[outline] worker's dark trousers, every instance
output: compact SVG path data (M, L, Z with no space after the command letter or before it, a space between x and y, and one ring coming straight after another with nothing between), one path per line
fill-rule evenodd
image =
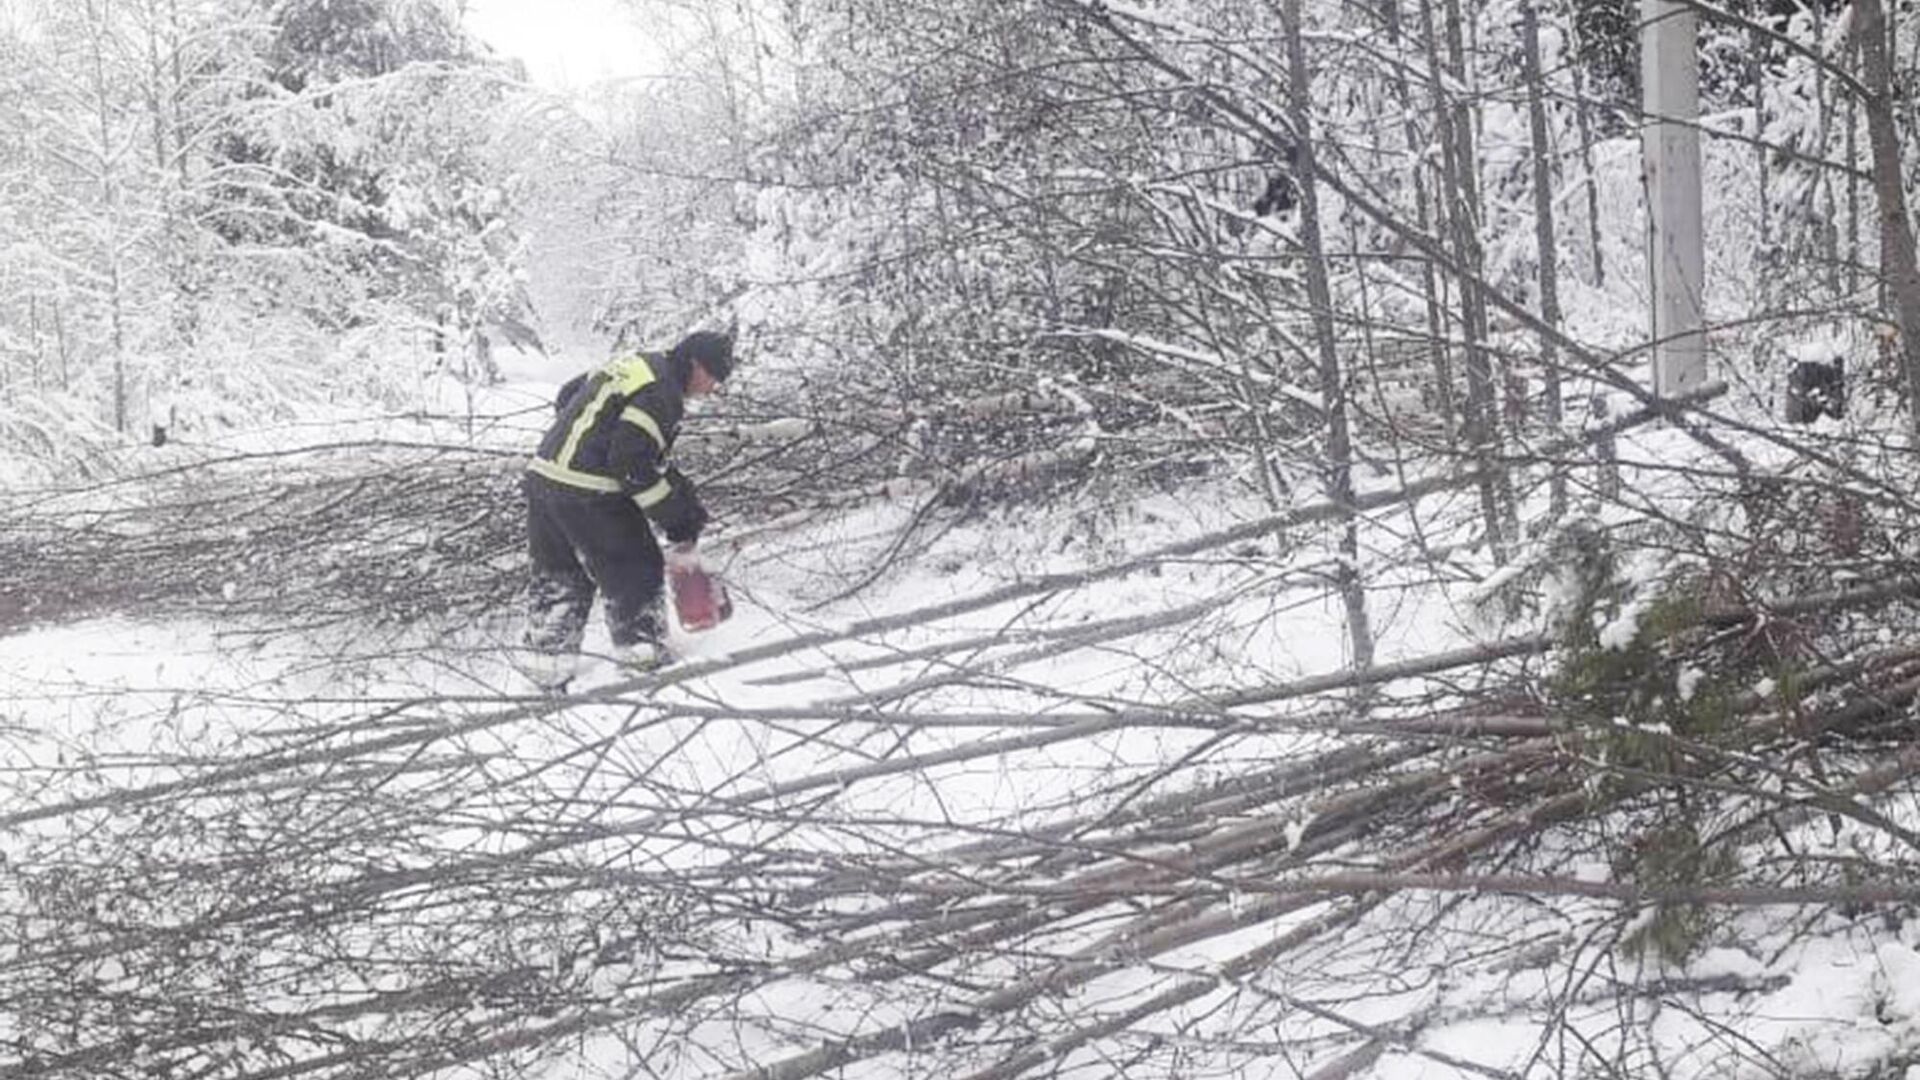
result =
M662 553L643 513L627 496L576 490L535 474L526 474L522 485L527 497L529 549L532 567L527 645L542 651L559 653L578 651L597 587L604 594L611 639L615 647L662 639L661 601L664 573Z

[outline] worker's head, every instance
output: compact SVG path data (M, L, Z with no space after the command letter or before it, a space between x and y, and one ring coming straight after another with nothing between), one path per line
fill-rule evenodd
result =
M733 366L732 339L730 335L709 331L698 331L683 338L673 349L671 355L675 360L686 364L687 378L686 391L689 396L704 396L712 393L730 376Z

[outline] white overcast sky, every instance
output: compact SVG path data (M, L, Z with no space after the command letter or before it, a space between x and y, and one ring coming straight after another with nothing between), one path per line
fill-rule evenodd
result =
M659 73L661 62L653 34L642 30L631 11L617 0L467 0L465 26L502 55L523 58L533 81L553 89L579 89L607 79Z

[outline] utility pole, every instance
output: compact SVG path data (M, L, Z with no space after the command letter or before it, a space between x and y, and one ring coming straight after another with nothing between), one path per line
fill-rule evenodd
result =
M1699 79L1696 12L1683 0L1642 0L1643 154L1649 214L1649 259L1653 298L1653 392L1661 398L1687 394L1706 382L1703 300L1704 269L1699 121Z

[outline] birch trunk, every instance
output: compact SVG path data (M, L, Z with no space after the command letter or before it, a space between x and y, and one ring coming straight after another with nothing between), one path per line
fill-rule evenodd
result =
M1345 609L1353 667L1361 672L1371 667L1374 648L1364 586L1359 570L1358 516L1353 502L1352 457L1347 391L1336 346L1329 274L1317 196L1317 170L1310 104L1311 82L1307 66L1300 0L1282 0L1290 88L1288 114L1297 144L1296 178L1300 189L1300 235L1305 254L1306 284L1327 421L1326 485L1329 501L1339 507L1339 563L1333 575Z
M97 142L100 194L105 221L104 254L111 354L114 420L116 432L129 431L129 392L126 347L126 302L124 291L122 194L119 180L120 156L112 126L113 111L107 64L108 11L90 0L86 9L91 37L89 52L94 133Z
M1447 447L1455 447L1458 440L1458 404L1455 398L1450 344L1447 340L1444 313L1445 302L1442 279L1431 258L1422 261L1422 298L1432 356L1436 392L1435 399L1440 409ZM1412 181L1415 196L1416 224L1421 233L1438 232L1443 228L1436 219L1439 209L1430 196L1425 155L1421 152L1426 140L1416 118L1415 97L1404 67L1395 65L1395 85L1406 120L1404 125L1408 151L1414 161ZM1389 44L1394 45L1397 58L1402 40L1402 25L1397 0L1386 0L1385 8Z
M1752 85L1753 100L1752 131L1754 142L1758 189L1758 247L1764 257L1771 245L1770 209L1768 148L1765 143L1765 122L1766 40L1757 30L1750 35L1748 75ZM1772 301L1771 295L1763 297L1763 303Z
M1486 348L1488 317L1482 282L1483 255L1479 235L1480 216L1471 104L1451 101L1441 78L1442 70L1450 72L1456 84L1466 85L1465 55L1460 8L1456 0L1448 0L1446 18L1447 64L1442 68L1431 0L1423 0L1422 10L1429 47L1429 68L1441 133L1443 175L1456 258L1463 272L1459 276L1467 388L1464 428L1469 448L1480 467L1479 492L1488 544L1496 560L1503 560L1506 548L1501 486L1493 464L1498 457L1497 416L1491 359Z
M1590 113L1592 105L1586 95L1581 63L1577 60L1569 66L1576 98L1575 113L1586 192L1588 235L1594 286L1605 286L1605 266L1602 244L1597 174L1594 152L1594 141Z
M1537 0L1527 0L1522 6L1523 47L1532 149L1540 319L1549 328L1558 329L1561 320L1557 273L1557 251L1554 211L1554 176L1544 94L1544 76L1539 43ZM1563 409L1556 343L1550 334L1541 334L1540 345L1548 426L1557 438L1562 426ZM1565 477L1556 468L1551 478L1550 515L1557 519L1564 512L1567 496Z
M1908 418L1915 437L1920 439L1920 265L1904 192L1899 139L1895 123L1891 64L1886 38L1886 22L1881 0L1857 0L1858 32L1867 97L1864 104L1873 163L1874 187L1880 222L1882 278L1892 295L1899 325L1902 364L1906 378Z

